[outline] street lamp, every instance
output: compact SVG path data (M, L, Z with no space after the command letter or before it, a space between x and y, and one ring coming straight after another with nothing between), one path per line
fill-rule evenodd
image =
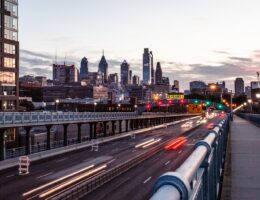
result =
M97 102L94 102L94 112L96 112L96 110Z
M121 104L118 104L118 113L119 111L119 110L121 106Z
M57 98L55 101L56 109L56 113L58 110L58 105L60 102L59 98L58 100Z
M136 105L134 105L135 111L136 112L138 106Z
M247 101L250 105L250 114L252 111L252 99L248 99Z

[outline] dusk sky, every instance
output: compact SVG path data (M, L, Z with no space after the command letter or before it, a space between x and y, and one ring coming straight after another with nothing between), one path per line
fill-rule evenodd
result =
M260 28L259 24L260 14L259 10L260 6L260 0L152 0L29 0L19 0L19 37L21 53L20 74L45 75L52 78L52 65L56 51L60 62L64 60L75 63L78 68L81 58L86 56L90 63L90 71L96 71L103 49L109 64L109 73L115 72L120 73L119 67L121 62L125 59L129 62L134 74L142 76L142 58L143 48L148 47L153 51L155 62L160 61L162 66L164 76L169 76L172 83L173 79L180 80L181 90L188 89L188 83L193 80L202 80L206 82L226 81L229 88L233 90L233 82L236 77L244 77L247 86L251 80L256 80L256 71L260 71Z

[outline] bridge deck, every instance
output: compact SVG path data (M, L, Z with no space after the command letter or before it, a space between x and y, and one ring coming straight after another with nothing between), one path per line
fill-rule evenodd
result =
M255 200L260 200L260 135L260 128L247 121L236 116L234 116L234 120L231 124L231 129L230 136L228 144L226 162L222 194L222 200L230 200L228 199L237 200L248 200L246 199Z

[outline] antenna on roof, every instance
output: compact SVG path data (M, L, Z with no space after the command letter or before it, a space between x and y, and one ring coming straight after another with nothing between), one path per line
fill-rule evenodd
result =
M55 63L57 66L57 47L55 50Z
M104 48L102 51L102 55L104 56Z
M67 55L65 53L64 64L65 66L66 64Z

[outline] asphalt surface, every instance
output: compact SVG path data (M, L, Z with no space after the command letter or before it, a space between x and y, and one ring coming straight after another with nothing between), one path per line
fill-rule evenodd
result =
M206 124L186 135L187 141L185 145L175 150L166 150L164 149L139 165L135 167L118 177L94 191L80 200L93 200L91 199L100 200L142 200L149 199L152 194L152 189L155 182L159 176L166 172L175 170L184 162L186 158L190 155L194 148L194 144L199 140L203 139L207 134L209 130L207 129L208 124ZM209 122L216 124L221 120L216 118Z
M84 168L93 164L98 166L107 162L108 168L112 168L122 162L128 160L134 156L142 153L153 146L145 148L135 148L135 145L152 138L159 138L163 141L166 141L171 138L177 137L191 128L182 128L179 124L165 129L161 129L136 135L135 139L128 137L118 140L100 145L98 152L91 152L89 147L82 150L72 152L57 156L37 162L33 163L30 169L30 175L18 176L18 169L12 169L0 172L0 200L27 199L33 197L32 199L38 199L35 194L26 196L26 198L21 197L23 194L33 189L38 187L74 172ZM157 162L151 165L159 167ZM142 171L146 168L140 169ZM39 193L43 191L40 189ZM173 164L169 164L170 167ZM129 190L130 192L134 190Z

